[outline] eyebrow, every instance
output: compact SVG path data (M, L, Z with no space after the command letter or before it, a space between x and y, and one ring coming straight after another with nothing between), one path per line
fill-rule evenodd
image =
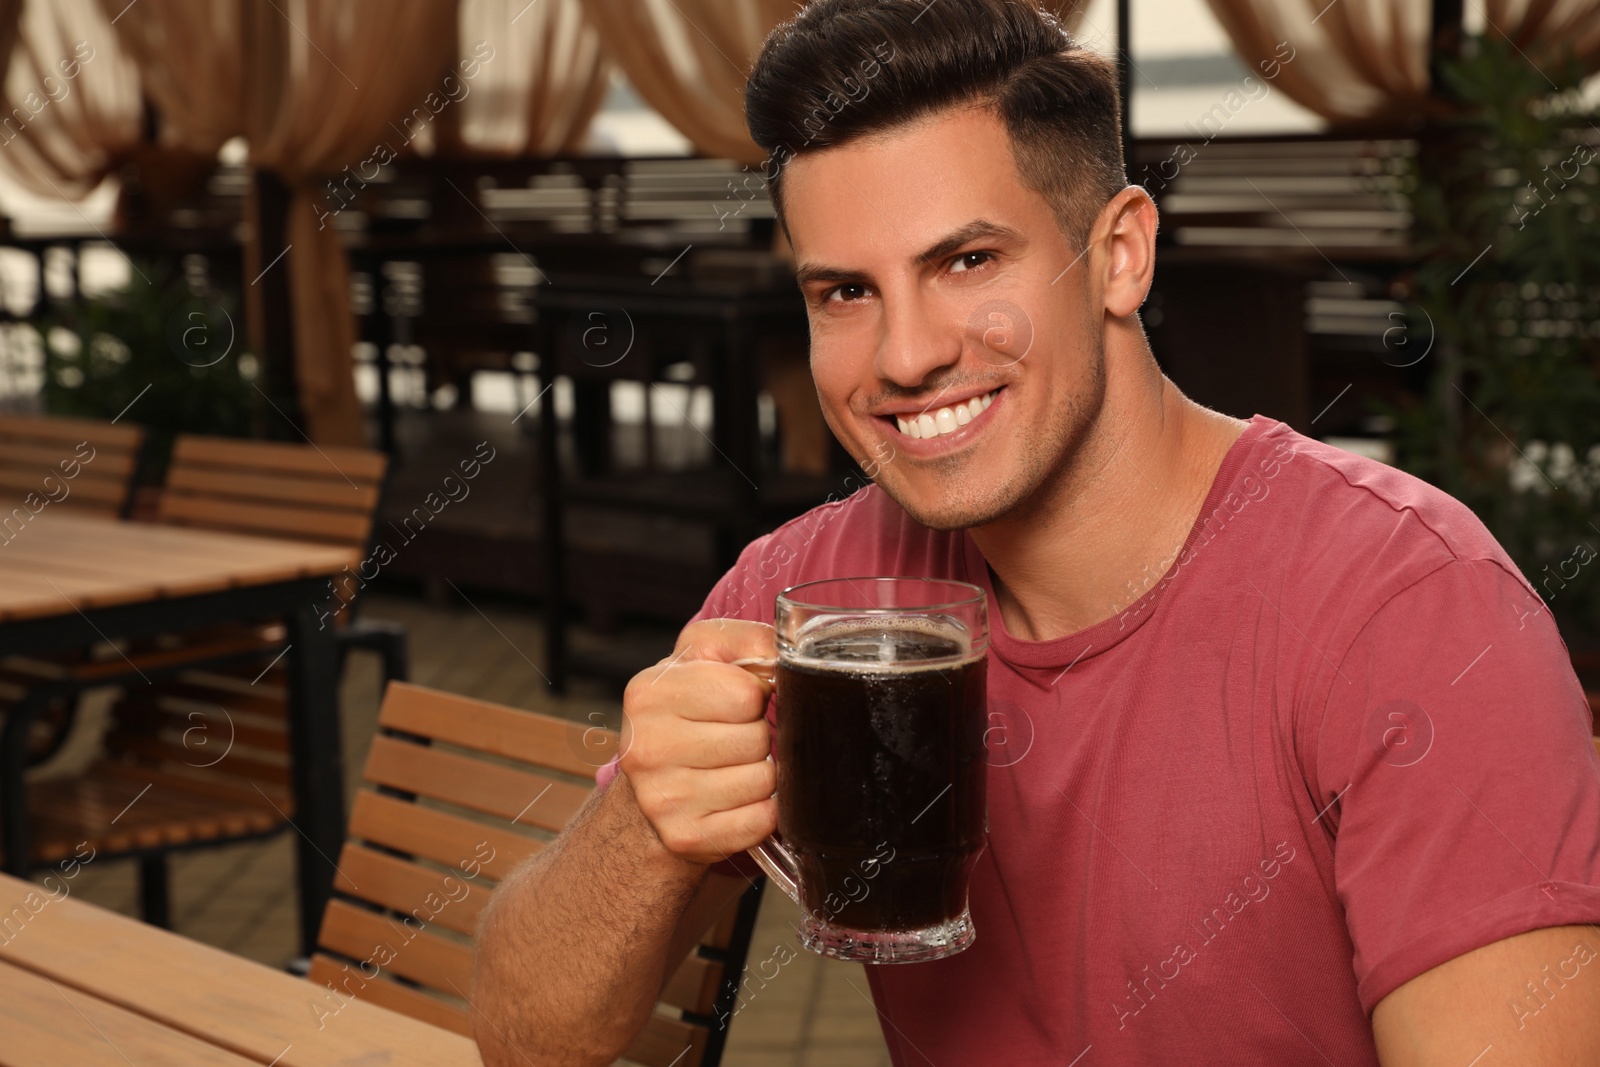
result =
M920 263L932 263L947 257L965 245L980 239L991 239L1019 243L1025 240L1022 233L1011 227L979 218L962 226L915 255L908 261L914 268ZM866 272L855 269L807 263L800 265L796 271L796 281L802 287L812 282L825 281L840 284L865 284L870 280Z

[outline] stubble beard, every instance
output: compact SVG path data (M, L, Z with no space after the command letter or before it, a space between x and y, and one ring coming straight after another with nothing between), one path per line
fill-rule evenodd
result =
M958 484L955 494L935 508L917 508L896 494L892 478L880 480L878 484L916 522L931 529L944 532L983 526L1003 519L1015 522L1046 511L1056 491L1072 481L1072 472L1093 433L1103 408L1106 389L1105 349L1103 339L1096 334L1087 379L1067 396L1065 404L1051 413L1052 421L1033 448L1024 450L1021 465L1009 479L990 489L983 486L983 472L973 470L967 457L952 456L924 465L937 478L943 476Z

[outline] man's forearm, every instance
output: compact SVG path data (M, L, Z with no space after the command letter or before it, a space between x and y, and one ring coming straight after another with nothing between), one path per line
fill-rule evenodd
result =
M607 789L595 795L557 840L506 879L498 889L480 924L475 953L474 1028L486 1065L611 1063L646 1021L658 998L675 926L708 869L675 856L664 847L638 807L626 776L620 773Z

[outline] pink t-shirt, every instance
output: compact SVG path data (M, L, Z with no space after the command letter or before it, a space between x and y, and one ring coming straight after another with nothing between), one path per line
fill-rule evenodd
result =
M865 968L896 1067L924 1064L1377 1064L1368 1014L1403 982L1476 947L1539 927L1600 920L1600 773L1587 706L1547 608L1474 515L1451 497L1397 470L1308 439L1258 415L1227 454L1195 526L1170 569L1130 587L1116 615L1077 634L1038 643L1010 636L994 603L990 572L969 536L922 528L874 485L814 510L749 545L697 615L771 621L777 592L824 576L917 575L970 580L991 594L989 836L970 885L976 944L945 961ZM755 871L745 855L725 867Z

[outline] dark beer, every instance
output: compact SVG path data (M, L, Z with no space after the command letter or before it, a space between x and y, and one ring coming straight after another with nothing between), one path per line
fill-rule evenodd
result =
M985 658L971 653L965 629L927 618L897 618L874 624L856 620L820 627L780 662L777 674L779 831L798 861L804 910L832 925L860 931L909 931L938 926L963 916L968 874L983 846L985 830Z

